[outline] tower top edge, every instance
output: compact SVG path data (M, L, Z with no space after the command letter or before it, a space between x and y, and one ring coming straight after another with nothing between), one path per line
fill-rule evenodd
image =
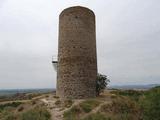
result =
M65 14L73 12L79 12L77 11L82 12L88 12L88 13L93 15L94 16L95 16L94 12L90 9L86 7L80 6L71 6L73 7L69 7L65 9L60 13L59 17L63 16Z

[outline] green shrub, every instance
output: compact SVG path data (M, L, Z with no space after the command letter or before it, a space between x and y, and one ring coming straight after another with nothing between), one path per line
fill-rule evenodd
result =
M96 100L87 100L85 101L81 103L80 102L80 106L84 112L88 113L89 112L100 104L100 102Z
M96 84L96 95L99 96L101 92L103 92L106 88L108 84L110 81L107 77L106 75L99 74L97 75Z

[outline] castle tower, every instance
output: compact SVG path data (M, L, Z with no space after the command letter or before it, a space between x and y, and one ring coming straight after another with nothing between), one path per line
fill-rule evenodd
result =
M77 6L75 7L71 7L64 10L62 12L59 17L59 33L58 58L57 79L57 93L56 93L59 97L63 99L70 98L76 99L83 98L95 97L96 95L96 88L97 66L96 45L95 23L95 16L93 12L89 9L84 7Z

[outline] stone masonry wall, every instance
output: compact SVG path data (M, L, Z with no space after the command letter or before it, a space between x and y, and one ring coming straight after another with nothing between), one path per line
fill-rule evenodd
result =
M64 99L68 98L72 98L76 99L83 98L95 97L96 95L96 86L97 66L96 45L95 23L95 16L93 12L87 8L76 6L78 7L74 7L68 8L63 11L62 12L59 17L59 34L58 55L58 59L57 80L57 95L61 97L60 98Z

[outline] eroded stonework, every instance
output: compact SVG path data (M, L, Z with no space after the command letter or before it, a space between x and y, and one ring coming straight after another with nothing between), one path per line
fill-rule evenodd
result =
M95 16L93 12L87 8L76 6L78 7L74 7L68 8L63 11L62 12L59 17L59 34L58 53L58 57L57 78L57 94L60 98L64 99L69 98L73 99L84 98L95 97L96 95L96 86L97 66L96 45L95 23Z

